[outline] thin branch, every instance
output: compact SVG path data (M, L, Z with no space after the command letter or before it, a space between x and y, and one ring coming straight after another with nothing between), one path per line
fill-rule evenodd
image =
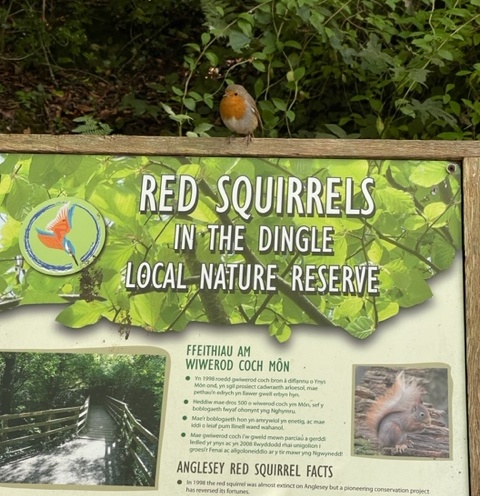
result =
M199 295L200 291L198 288L188 301L181 311L176 317L169 325L167 329L167 331L169 331L173 329L173 327L178 320L186 313L186 311L193 302L195 298Z
M437 273L441 271L435 264L413 249L407 246L402 244L394 239L384 235L379 231L370 223L366 222L366 225L376 233L377 237L392 244L413 255Z
M269 294L264 300L259 307L255 313L251 318L246 321L250 323L255 323L257 319L267 306L270 301L275 295L273 294ZM290 270L295 263L299 256L300 255L296 254L289 263L286 269L282 275L281 277L285 276Z

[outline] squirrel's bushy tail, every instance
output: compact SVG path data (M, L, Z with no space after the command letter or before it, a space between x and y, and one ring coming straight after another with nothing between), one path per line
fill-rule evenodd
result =
M377 436L380 424L387 416L396 413L401 413L410 411L413 405L418 405L422 403L422 390L415 379L411 377L406 378L403 370L397 374L394 384L381 396L377 398L370 409L367 414L367 424L370 430Z

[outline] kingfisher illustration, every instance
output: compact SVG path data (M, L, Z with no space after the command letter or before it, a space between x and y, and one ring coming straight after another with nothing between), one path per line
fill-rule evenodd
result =
M36 228L38 239L46 246L50 248L63 250L71 256L77 266L79 265L75 254L75 249L72 242L65 236L70 232L72 225L72 219L75 205L70 206L70 201L60 208L55 218L47 224L45 230Z

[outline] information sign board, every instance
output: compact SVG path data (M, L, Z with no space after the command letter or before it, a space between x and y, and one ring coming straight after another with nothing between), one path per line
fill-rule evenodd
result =
M44 489L153 492L175 495L198 494L304 495L309 494L466 494L478 494L478 331L478 278L474 272L479 260L480 146L474 143L301 140L244 140L163 138L5 136L0 138L0 417L0 495L41 493Z

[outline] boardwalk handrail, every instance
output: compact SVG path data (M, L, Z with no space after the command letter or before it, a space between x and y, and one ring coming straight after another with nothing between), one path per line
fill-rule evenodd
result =
M0 415L0 454L4 451L6 446L13 445L11 446L20 445L28 441L36 441L42 438L48 438L54 435L71 431L75 434L84 427L87 416L89 404L89 399L88 397L82 405L77 406L31 412L26 412ZM22 451L27 448L23 446L16 451ZM15 423L23 419L25 423ZM30 431L24 436L24 431Z
M76 427L76 432L77 434L85 427L88 415L90 403L90 396L88 396L83 404L80 408L80 413L79 411Z
M128 404L109 396L106 396L106 406L111 416L120 427L122 432L122 436L126 439L127 449L133 460L134 465L139 468L146 478L150 486L155 484L156 455L158 444L158 438L147 429L140 424L130 410Z

